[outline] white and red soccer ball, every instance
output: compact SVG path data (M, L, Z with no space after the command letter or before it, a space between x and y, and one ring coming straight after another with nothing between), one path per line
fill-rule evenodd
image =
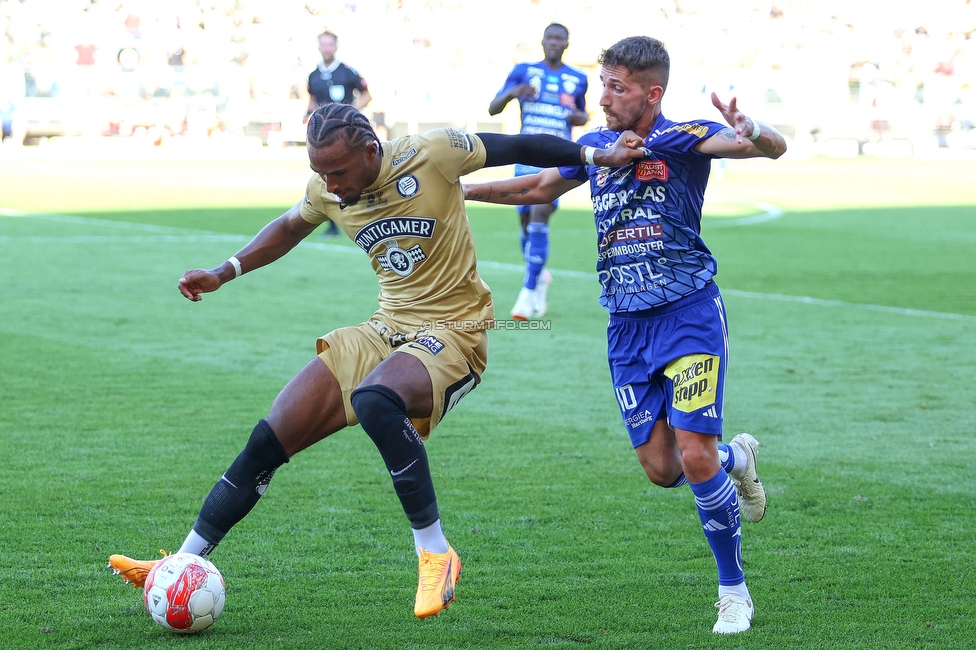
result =
M225 583L219 571L209 560L190 553L177 553L168 556L157 563L149 573L144 585L144 601L147 609L154 621L166 629L180 633L193 633L206 629L220 616L225 602Z

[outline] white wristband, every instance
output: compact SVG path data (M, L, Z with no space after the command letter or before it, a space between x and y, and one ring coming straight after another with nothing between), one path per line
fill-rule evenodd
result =
M587 165L594 166L595 164L594 159L594 155L596 151L595 147L590 146L586 146L583 150L585 160Z
M754 128L751 134L747 137L750 141L754 141L758 139L761 135L761 131L759 122L754 120L753 122Z
M235 272L235 278L242 276L242 268L241 263L236 256L232 256L228 261L231 263L234 268Z

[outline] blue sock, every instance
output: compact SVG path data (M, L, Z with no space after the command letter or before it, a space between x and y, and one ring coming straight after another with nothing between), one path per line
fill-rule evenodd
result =
M731 473L736 464L735 461L735 457L733 452L729 445L725 443L719 443L718 446L719 459L722 467L727 473Z
M684 473L682 473L675 482L667 486L668 489L680 487L689 483Z
M520 250L524 261L527 258L528 252L528 236L525 230L523 229L520 236Z
M536 288L538 278L548 258L549 250L549 226L544 223L530 223L527 227L527 244L525 257L527 265L524 287L531 290Z
M736 492L726 472L720 470L714 477L702 483L688 483L694 495L704 533L712 550L718 569L719 585L737 585L744 582L741 555L741 528L740 515Z

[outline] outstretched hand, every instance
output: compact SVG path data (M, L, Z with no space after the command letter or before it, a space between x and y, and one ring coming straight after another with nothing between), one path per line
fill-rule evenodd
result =
M752 120L745 115L738 109L736 97L732 97L727 105L721 102L716 93L714 91L711 95L712 103L722 114L727 123L734 129L737 137L737 143L741 144L746 137L753 132L755 126Z
M181 293L188 299L195 302L202 300L202 294L215 291L221 287L223 282L215 271L209 270L196 269L185 272L179 281L178 286Z

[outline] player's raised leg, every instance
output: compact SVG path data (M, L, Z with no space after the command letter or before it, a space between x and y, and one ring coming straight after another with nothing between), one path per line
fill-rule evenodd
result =
M276 470L296 453L347 425L339 384L332 372L320 358L311 361L288 383L275 400L267 419L260 420L253 430L243 450L214 486L205 500L197 519L179 551L207 557L233 527L251 511L267 488ZM149 572L158 560L138 561L122 555L113 555L108 562L114 571L136 587L141 586Z

